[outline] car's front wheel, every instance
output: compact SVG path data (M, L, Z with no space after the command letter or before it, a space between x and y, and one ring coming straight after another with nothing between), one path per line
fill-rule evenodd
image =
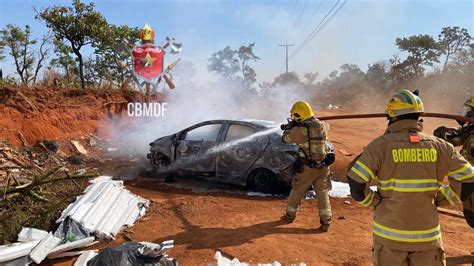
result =
M251 189L254 189L261 192L267 193L274 192L275 189L277 185L277 177L274 173L269 170L260 168L261 169L257 169L253 170L249 176L249 184Z
M170 161L167 157L160 153L155 153L157 154L154 154L150 160L151 160L151 163L154 177L155 176L161 175L165 172L163 170L170 165Z

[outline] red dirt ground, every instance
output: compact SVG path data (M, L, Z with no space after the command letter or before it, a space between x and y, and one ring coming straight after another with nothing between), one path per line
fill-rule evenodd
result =
M321 233L316 229L319 222L316 213L314 200L303 202L298 217L293 224L280 224L279 219L285 208L286 200L278 197L252 197L226 193L193 192L189 189L176 188L162 184L161 180L147 180L140 179L125 182L131 191L152 201L152 204L144 218L130 229L128 233L121 233L112 243L101 243L89 249L99 249L109 246L115 246L126 241L130 238L140 241L158 242L174 238L176 247L169 252L171 256L176 257L182 265L204 265L215 262L214 255L218 249L224 256L252 263L278 261L284 264L304 262L310 265L367 265L371 263L371 231L372 209L360 207L350 199L333 198L332 202L334 217L333 225L328 233ZM47 88L39 88L37 97L71 105L81 105L90 104L90 106L49 108L38 100L33 100L41 112L35 115L27 103L23 103L18 107L18 98L0 101L0 138L6 138L17 145L21 145L17 130L21 131L29 143L45 138L66 140L83 136L88 133L101 134L97 131L106 113L102 107L104 102L123 99L121 94L92 92L76 97L67 97L65 92L59 97L57 92ZM334 141L338 157L333 169L338 179L344 179L345 167L363 148L373 138L383 133L387 123L382 119L365 119L367 120L337 121L331 122L330 140ZM463 219L440 215L446 252L449 264L460 263L467 260L474 250L474 230L468 227ZM442 124L456 126L454 122L437 119L426 119L426 132L432 132L435 126ZM67 258L44 262L45 265L73 265L76 258ZM353 156L345 156L340 152L341 148ZM25 93L30 99L35 97L33 92ZM349 205L343 202L348 200L352 203Z

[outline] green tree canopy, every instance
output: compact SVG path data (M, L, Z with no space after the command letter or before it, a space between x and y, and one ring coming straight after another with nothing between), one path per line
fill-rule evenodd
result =
M66 40L68 41L71 47L72 51L77 57L79 65L79 73L82 88L85 88L84 71L84 61L81 49L85 46L93 43L96 41L100 41L106 38L107 30L108 25L105 18L98 12L94 10L94 3L85 4L77 0L73 0L72 7L68 6L54 6L43 9L37 13L36 18L45 21L48 28L50 28L55 35L56 39L61 41Z
M400 74L404 76L407 79L414 77L417 77L422 75L424 71L424 65L431 66L435 63L439 62L440 50L440 45L436 42L432 36L425 34L419 34L421 35L411 36L407 38L396 38L396 44L399 50L403 51L408 53L408 57L402 62L396 66L396 67Z
M0 46L8 48L8 54L12 57L15 64L16 71L20 78L22 84L27 85L31 80L35 82L39 71L43 65L42 63L46 56L48 50L44 47L47 45L47 37L44 37L40 47L39 53L37 56L35 53L32 46L37 43L37 39L33 39L31 36L31 28L27 24L24 29L12 24L9 24L0 31L1 37L0 42ZM35 69L35 62L37 63ZM36 58L38 55L38 61Z
M443 65L443 70L446 70L447 65L451 56L455 54L462 49L470 45L471 37L466 28L454 27L444 27L439 37L439 42L442 54L445 54L445 61Z
M233 50L229 45L223 49L212 54L208 61L208 65L207 67L210 72L215 72L224 78L233 82L237 82L246 88L250 88L256 81L256 73L254 69L249 66L250 61L256 61L261 59L255 55L253 51L254 43L252 43L247 46L242 46L237 50Z
M94 67L95 71L99 77L108 77L111 81L116 82L120 88L129 77L131 73L130 71L132 67L132 57L131 52L134 44L139 41L139 36L140 29L137 27L130 27L126 25L119 26L113 25L108 25L106 37L100 42L94 43L95 53Z

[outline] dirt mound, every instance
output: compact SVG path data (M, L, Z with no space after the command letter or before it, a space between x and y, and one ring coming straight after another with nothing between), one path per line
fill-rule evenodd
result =
M22 88L16 88L4 85L0 89L0 111L2 115L0 119L0 139L6 139L15 145L32 144L39 140L48 139L72 139L92 133L101 136L107 136L108 133L102 130L106 126L100 126L109 123L111 115L123 110L124 103L141 100L141 96L138 92L99 90L59 89L41 86Z

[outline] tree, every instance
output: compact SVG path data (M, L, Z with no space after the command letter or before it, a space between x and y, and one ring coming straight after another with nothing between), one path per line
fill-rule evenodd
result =
M108 25L105 18L98 12L94 10L94 3L85 4L80 2L80 0L73 0L72 7L64 6L55 6L46 8L37 13L36 18L45 21L47 27L51 29L55 35L56 39L61 41L66 40L69 42L73 52L77 57L79 65L79 74L82 88L85 89L84 70L84 61L83 56L81 53L81 48L94 42L102 40L107 35L107 27Z
M136 27L130 27L126 25L119 26L113 25L108 25L107 34L101 42L97 42L93 44L95 51L95 58L93 66L100 77L101 76L106 76L110 78L112 82L116 82L120 88L122 87L130 77L132 65L132 56L131 52L134 44L139 41L139 35L140 29Z
M43 63L46 59L48 55L50 50L49 47L51 43L51 38L50 34L46 34L46 35L42 37L41 42L37 55L38 59L36 63L35 71L33 77L33 83L36 84L37 78L40 70L43 66Z
M36 44L37 40L35 39L31 39L31 29L27 24L24 29L22 29L16 25L8 24L1 32L2 37L1 41L2 45L6 46L9 50L9 54L13 57L17 73L20 77L21 81L23 85L27 85L32 77L33 66L35 61L35 56L31 48L32 45Z
M179 63L173 70L173 81L177 87L182 87L183 89L187 88L191 88L195 86L194 83L194 78L196 74L196 68L194 64L190 61L188 60L184 60Z
M283 73L276 77L275 78L273 82L273 86L294 86L299 84L300 83L300 79L297 73L293 71L292 72L284 73Z
M0 61L3 61L5 58L4 51L5 53L5 45L2 40L2 36L0 35ZM0 32L1 35L2 33Z
M224 78L230 81L239 83L246 88L250 88L251 85L256 82L256 73L254 69L249 66L250 61L256 61L260 59L253 52L254 43L252 43L247 46L240 46L239 50L234 50L229 46L225 47L224 49L214 53L211 56L208 60L208 65L207 67L210 72L216 72Z
M74 76L77 75L77 66L76 62L72 56L72 48L64 43L63 41L59 40L54 40L53 43L54 47L54 51L57 56L50 61L50 65L53 67L58 67L62 69L65 77L68 82L75 80Z
M370 64L368 65L367 76L368 83L372 86L378 88L383 88L387 81L389 72L389 67L386 61L379 61L371 65Z
M432 36L428 35L423 35L422 34L415 36L411 36L407 38L396 38L396 44L399 50L403 51L408 53L408 57L402 62L395 67L401 73L408 78L415 77L422 75L424 71L423 65L433 66L434 62L439 62L440 51L440 47L438 43L434 40Z
M443 28L441 33L439 36L439 40L440 46L442 53L446 55L444 64L443 65L443 70L444 72L449 61L450 56L455 54L461 49L470 45L471 37L466 28L462 28L462 29L456 26L454 27L447 27Z
M319 73L315 72L317 73L308 72L310 73L306 73L305 72L304 77L306 81L306 84L311 86L316 79L318 78L319 74Z

